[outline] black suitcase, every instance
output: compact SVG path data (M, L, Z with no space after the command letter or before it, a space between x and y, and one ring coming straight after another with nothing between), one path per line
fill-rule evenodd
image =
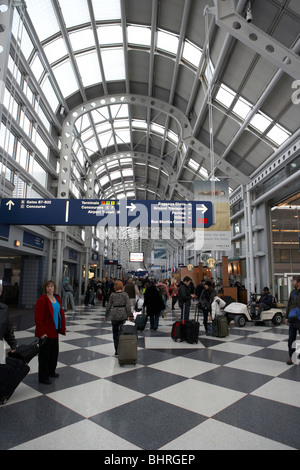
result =
M227 317L225 316L217 316L213 321L214 331L214 335L217 337L225 337L229 335Z
M135 323L130 321L125 321L120 327L120 335L136 335L137 337L137 327Z
M29 372L30 370L29 366L21 359L7 357L6 364L0 365L0 404L5 404L10 397L11 397L15 390Z
M134 366L137 362L137 335L135 334L123 334L119 336L118 353L118 357L119 365L130 364L134 364Z
M40 348L42 345L46 340L46 338L42 339L39 338L27 345L22 345L18 346L14 352L9 351L8 356L11 358L19 359L23 360L24 363L28 364L39 352Z
M136 315L135 322L135 323L137 330L142 331L143 331L146 325L147 321L147 314L141 312L140 314Z
M191 344L195 343L197 344L198 343L199 331L200 327L199 318L199 312L196 305L195 310L195 314L194 319L185 321L184 330L183 329L184 339L185 341Z
M176 342L182 342L184 338L184 332L185 322L179 321L175 321L172 326L171 334L171 338Z

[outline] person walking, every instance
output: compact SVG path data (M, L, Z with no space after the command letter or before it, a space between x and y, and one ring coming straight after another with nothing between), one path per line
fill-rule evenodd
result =
M124 293L125 291L128 295L130 300L131 307L131 311L133 312L135 308L136 302L136 297L137 295L139 299L140 298L142 297L140 292L137 286L132 278L130 278L124 287Z
M289 318L288 315L294 308L299 307L300 309L300 275L295 275L292 280L293 289L290 294L286 311L286 315L285 322L289 327L288 350L289 354L289 358L287 362L288 365L292 365L298 362L299 358L293 358L296 349L294 344L296 340L297 334L297 330L300 334L300 321L296 317Z
M189 316L191 304L191 300L197 297L196 296L195 294L191 293L191 289L190 286L192 282L192 280L189 276L185 276L183 280L181 284L180 282L178 293L178 302L181 309L181 320L189 320Z
M57 377L60 375L56 373L56 368L58 359L59 347L58 334L66 335L65 316L60 297L56 292L56 284L51 280L47 280L43 286L43 292L36 303L34 313L36 329L35 330L35 336L46 340L40 350L38 358L39 365L38 369L39 383L51 384L50 378Z
M0 301L0 359L0 364L5 363L4 350L4 345L2 344L3 340L10 346L12 352L16 351L17 343L11 322L9 317L8 310L8 306ZM0 286L0 297L2 294L2 283Z
M159 325L159 318L161 313L164 309L165 305L160 291L158 287L154 285L149 283L145 283L144 304L145 309L146 307L147 314L150 318L150 329L157 330Z
M105 322L110 318L112 325L113 338L115 350L115 355L119 354L118 353L118 347L119 341L120 327L127 318L131 316L131 305L129 297L127 293L123 291L123 283L120 281L116 281L113 286L114 290L111 294L106 308Z
M73 288L69 281L69 279L67 276L63 285L64 297L64 310L67 311L68 309L68 303L70 302L71 309L74 310L75 306L73 292Z
M211 281L207 280L204 285L204 288L200 296L199 302L199 306L202 310L203 314L203 323L206 333L207 333L208 316L211 311L211 305L215 297L217 297L217 293L213 286L213 284Z

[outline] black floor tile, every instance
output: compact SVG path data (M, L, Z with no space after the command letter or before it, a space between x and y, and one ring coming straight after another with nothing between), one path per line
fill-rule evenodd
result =
M130 403L108 411L95 416L90 419L100 425L144 450L154 450L159 448L206 420L206 418L200 415L150 397L144 397Z
M20 444L74 423L83 419L80 415L55 402L46 396L40 396L28 400L0 407L0 420L1 424L0 445L1 450L8 449Z

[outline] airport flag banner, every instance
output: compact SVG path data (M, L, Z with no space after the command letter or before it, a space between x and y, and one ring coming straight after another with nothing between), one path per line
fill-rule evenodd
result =
M199 180L194 182L194 198L195 202L200 199L203 204L211 203L213 208L212 221L211 226L197 227L195 231L195 245L194 249L201 250L227 251L231 249L231 235L230 214L229 191L228 181L205 181Z

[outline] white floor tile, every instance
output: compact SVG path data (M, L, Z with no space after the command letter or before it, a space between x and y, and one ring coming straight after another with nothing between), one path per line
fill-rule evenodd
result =
M171 359L157 363L151 365L151 368L157 369L163 371L168 372L190 378L208 371L219 367L218 365L202 361L199 361L182 357L177 357L172 359Z
M120 366L117 357L108 357L97 359L92 360L74 365L72 367L85 372L96 376L100 378L103 378L126 372L129 370L136 369L143 366L138 364L134 365Z
M212 416L225 408L245 396L245 394L243 393L217 386L195 380L189 379L180 383L151 394L152 397L156 398L192 411L208 417Z
M184 450L261 450L289 450L291 448L280 443L244 430L225 424L213 419L209 419L161 448L159 450L175 450L179 449Z
M279 378L274 378L261 387L257 389L250 394L272 400L276 401L290 405L300 407L300 383L296 381Z
M107 430L90 421L85 419L77 423L65 427L41 437L24 443L11 449L12 450L139 450L139 448L130 443Z
M212 350L224 351L225 352L246 355L252 354L262 348L258 346L249 345L245 345L240 343L227 342L227 343L223 342L222 343L211 347Z
M72 410L87 418L142 397L143 395L130 389L128 389L105 379L101 379L94 381L48 394L47 396L67 407Z
M246 370L252 372L268 375L274 377L288 370L289 366L283 362L276 361L250 356L246 356L226 364L226 367L237 368L235 369Z
M11 397L7 402L5 406L9 406L15 403L16 403L36 397L42 395L41 393L34 389L21 382Z
M186 342L185 341L180 343L174 342L171 338L165 337L161 337L157 336L157 337L152 336L150 337L145 337L145 348L148 349L202 349L205 347L201 344L201 340L196 344L190 344Z

